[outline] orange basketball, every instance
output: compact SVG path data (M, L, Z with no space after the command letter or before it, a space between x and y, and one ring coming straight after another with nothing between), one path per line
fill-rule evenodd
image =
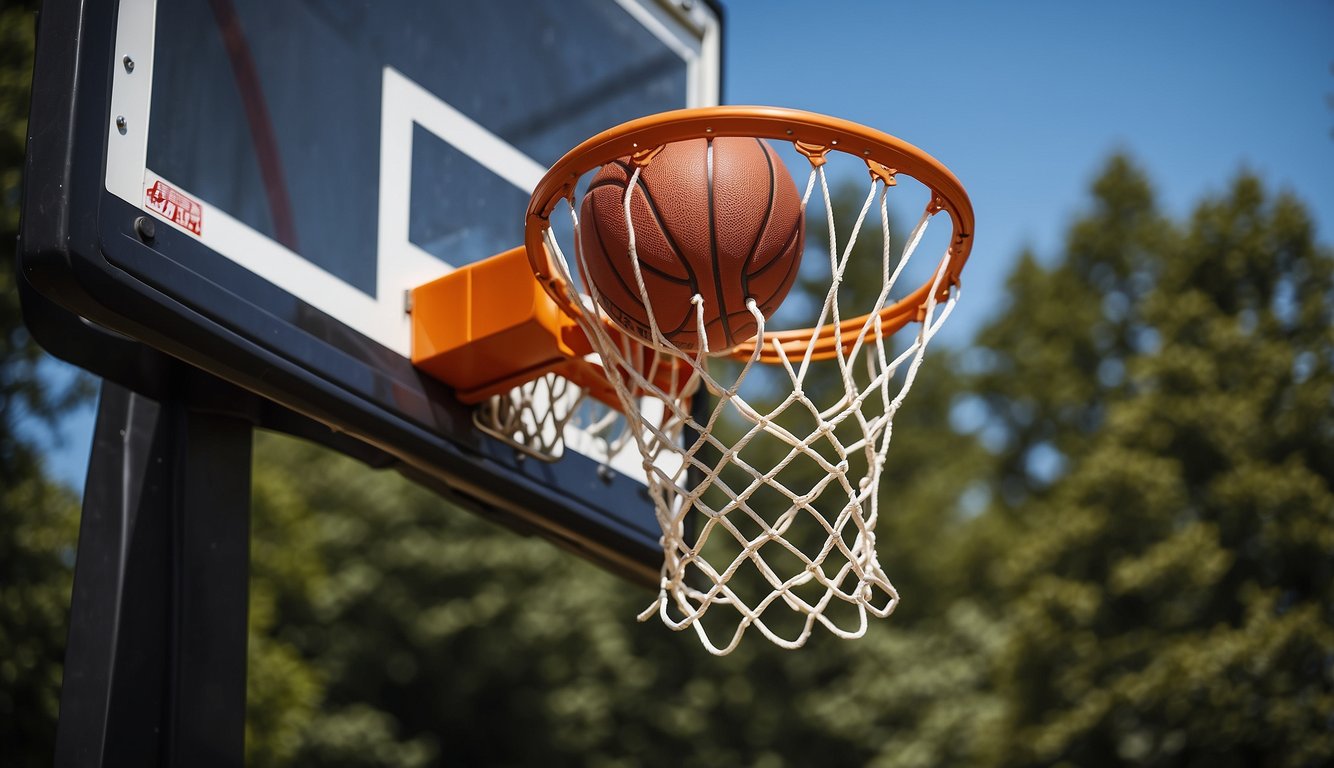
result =
M720 137L667 144L641 171L631 198L630 209L640 270L657 325L664 337L686 352L697 352L701 345L693 296L701 296L709 353L721 353L755 336L758 327L745 302L752 298L767 320L782 302L797 276L804 240L804 216L795 185L774 150L761 139ZM587 279L594 285L600 306L622 328L643 340L651 341L648 316L631 264L624 200L633 169L627 157L605 164L593 179L581 205L580 235Z

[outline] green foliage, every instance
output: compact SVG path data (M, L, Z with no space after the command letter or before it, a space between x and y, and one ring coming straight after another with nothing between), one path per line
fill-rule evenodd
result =
M10 477L0 488L0 744L4 744L6 766L49 765L54 741L77 527L78 501L74 494L44 478L37 470L17 478L14 466L2 467Z
M22 161L26 144L26 129L35 40L35 3L8 3L0 12L0 233L5 235L6 250L17 232Z
M1299 201L1243 173L1181 223L1160 214L1147 178L1128 157L1116 156L1093 184L1091 206L1071 227L1061 254L1021 256L1005 288L1013 304L982 331L975 350L934 349L897 423L880 505L879 554L905 601L897 613L853 644L818 634L802 652L781 652L753 636L725 660L711 657L692 638L631 618L652 598L542 541L522 538L452 507L391 472L377 472L289 439L259 436L255 462L247 734L247 761L254 765L416 766L437 764L652 765L1324 765L1334 761L1334 281L1334 261ZM16 425L48 422L87 390L50 391L38 374L43 356L23 330L11 270L0 271L0 738L6 765L47 764L54 732L77 515L76 499L44 477L39 456ZM0 242L14 243L33 39L32 3L0 10ZM988 415L977 436L949 429L951 414L968 409ZM853 258L858 270L878 268L879 251L868 237ZM840 223L864 193L838 190ZM858 271L847 290L864 291L873 281ZM796 291L822 290L805 279Z
M61 411L87 395L88 383L81 381L69 389L57 390L38 376L43 354L23 328L12 266L19 216L19 196L34 42L35 3L13 3L0 10L0 252L7 262L0 270L0 745L5 765L49 765L54 741L79 507L74 494L46 478L40 456L30 439L31 428L50 427Z
M441 760L466 764L633 765L647 752L671 749L707 765L733 765L756 757L755 744L782 744L796 703L764 702L758 682L781 674L815 679L812 661L756 645L724 662L707 655L688 636L672 635L656 623L637 624L632 616L651 600L647 591L625 585L543 541L518 537L451 507L392 473L376 473L293 441L267 437L258 444L257 465L268 478L256 490L256 523L292 487L308 506L299 527L256 529L256 537L280 534L289 545L282 557L264 556L257 540L255 580L273 584L284 620L276 626L251 622L260 644L296 649L309 664L305 678L318 681L323 697L316 712L305 713L297 751L269 754L302 763L345 765L412 765ZM267 572L280 566L305 573L297 590L277 586L289 580ZM260 715L252 701L251 723L272 715ZM251 745L251 762L265 765Z
M20 423L49 428L61 412L88 395L89 385L83 378L61 391L39 377L39 367L47 358L24 330L12 267L0 268L0 741L18 764L47 764L54 739L78 517L78 501L71 492L47 479L38 450L20 430ZM22 160L33 47L33 14L31 9L16 5L0 12L0 244L2 250L17 242L18 190Z
M277 625L252 621L252 647L283 646L309 662L306 677L321 686L321 703L306 718L293 762L354 765L409 764L432 760L470 764L642 765L668 760L698 765L859 763L872 753L867 741L838 723L839 704L820 695L868 647L818 635L802 653L783 652L755 637L724 660L707 655L690 634L671 634L655 619L641 625L632 620L652 595L624 584L540 540L522 539L458 511L391 473L375 473L292 441L268 438L257 444L255 582L253 601L273 601L282 617ZM955 385L941 361L923 370L920 390L926 415L905 417L896 441L906 462L889 474L881 542L897 581L929 595L932 581L962 588L970 573L947 555L960 489L952 474L983 457L972 439L941 428ZM877 623L867 641L890 655L925 641ZM871 242L873 253L857 255L851 287L859 291L879 281L856 278L864 270L879 272L879 248ZM933 612L930 600L909 597L902 624ZM263 521L287 517L289 501L305 508L290 525ZM903 664L886 664L876 680L908 669ZM297 577L265 573L277 567L298 569ZM959 615L959 623L976 628L976 616ZM251 721L267 719L252 702ZM962 654L982 635L955 646ZM931 685L924 670L914 686Z
M1202 203L1183 232L1154 227L1154 247L1133 239L1089 262L1080 259L1088 221L1071 230L1070 257L1049 269L1027 261L1011 284L1019 298L1097 286L1100 272L1130 276L1131 302L1068 301L1045 311L1026 301L987 331L991 348L1022 347L984 379L1014 374L1033 407L1025 420L997 408L1008 435L1009 467L1031 467L1021 453L1037 434L1058 448L1065 470L1045 488L1025 477L1025 493L1006 497L1021 530L995 570L1014 629L997 657L997 684L1007 712L994 734L989 760L1007 764L1104 764L1315 765L1334 756L1328 724L1334 713L1334 682L1328 662L1334 649L1334 568L1334 465L1328 460L1334 439L1334 344L1329 307L1334 306L1334 259L1317 245L1302 207L1288 195L1269 196L1256 178L1242 174L1225 194ZM1136 232L1133 221L1152 221L1136 174L1118 157L1095 188L1098 237ZM1090 357L1044 384L1043 376L1073 351L1118 360L1115 376L1104 375ZM1055 313L1085 311L1091 303L1099 312L1058 332ZM1026 331L1030 317L1052 334ZM1153 278L1135 284L1140 270Z
M90 396L93 387L88 377L77 377L68 387L53 387L50 380L39 375L39 365L51 361L31 339L23 324L12 265L18 236L20 197L35 38L35 3L14 3L0 11L0 252L6 260L0 276L0 425L0 484L18 483L40 471L32 446L13 428L23 419L50 426L61 412Z
M18 235L22 175L35 43L36 2L17 2L0 9L0 254L6 259L0 273L0 387L0 483L17 482L37 471L33 451L12 427L24 418L49 425L61 412L91 395L91 383L86 377L78 378L69 387L57 388L38 374L38 365L51 361L31 339L23 325L12 264Z
M298 647L273 634L284 604L309 604L325 575L312 539L308 534L310 511L282 470L266 460L265 453L269 440L263 436L258 439L252 475L252 525L247 686L246 755L248 764L256 766L288 765L302 745L303 733L315 715L324 691L322 677Z
M1065 253L1054 259L1022 258L1008 284L1013 306L982 331L979 353L936 350L900 416L883 485L879 554L904 596L903 608L855 644L819 635L801 652L785 653L753 638L725 660L708 657L689 638L629 620L649 598L540 541L521 539L457 512L393 475L374 474L287 441L263 441L258 464L273 476L257 485L257 515L271 514L282 546L257 559L296 573L270 578L278 622L255 621L261 639L304 663L301 714L291 761L354 765L464 763L779 765L1320 764L1333 757L1332 628L1334 393L1334 272L1299 204L1244 175L1181 227L1159 216L1147 180L1127 158L1115 156L1095 184L1091 211L1071 227ZM988 453L975 437L946 428L952 408L985 408Z
M983 361L983 370L970 386L989 407L995 432L1005 438L997 487L1008 508L1018 508L1043 489L1047 480L1034 472L1033 461L1041 452L1073 453L1103 426L1108 402L1126 396L1126 362L1144 343L1138 318L1145 298L1171 254L1172 230L1158 213L1147 181L1126 157L1116 156L1093 185L1093 209L1070 228L1063 258L1050 266L1041 265L1031 253L1022 254L1004 289L1013 306L979 333L976 357Z

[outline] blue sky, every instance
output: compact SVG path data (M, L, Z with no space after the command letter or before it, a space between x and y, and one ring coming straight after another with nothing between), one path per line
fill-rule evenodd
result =
M1048 257L1060 247L1068 223L1087 205L1089 184L1111 152L1124 149L1147 171L1165 212L1183 217L1204 194L1220 190L1243 167L1257 173L1272 187L1291 189L1303 199L1317 220L1320 241L1334 241L1334 2L1327 0L1183 2L866 2L827 0L823 3L736 1L727 4L724 98L727 102L790 106L840 116L886 131L924 149L950 167L968 189L977 215L975 246L965 274L965 294L946 334L963 344L979 322L998 308L1005 274L1015 255L1026 246Z
M963 344L981 322L1001 305L1004 273L1025 246L1048 258L1060 247L1066 226L1087 205L1089 184L1111 152L1124 149L1147 171L1165 211L1180 218L1204 195L1221 190L1241 168L1257 173L1269 186L1295 192L1312 211L1322 243L1334 240L1334 0L1142 2L890 2L734 0L726 5L724 101L734 104L771 104L827 113L873 126L922 147L950 167L968 188L977 214L976 241L965 276L965 296L945 333L952 344ZM91 438L92 410L87 408L64 421L62 442L48 450L48 464L58 477L81 488Z

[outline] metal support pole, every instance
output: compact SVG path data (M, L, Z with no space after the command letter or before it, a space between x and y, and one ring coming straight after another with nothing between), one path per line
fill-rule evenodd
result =
M252 423L243 410L202 404L188 386L179 398L157 401L104 381L83 505L56 748L56 766L236 766L243 765Z

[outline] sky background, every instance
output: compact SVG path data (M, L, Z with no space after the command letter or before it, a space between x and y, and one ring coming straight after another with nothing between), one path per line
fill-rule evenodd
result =
M1164 212L1181 219L1206 194L1222 190L1240 169L1250 169L1271 187L1291 189L1306 203L1317 221L1319 240L1329 244L1334 223L1334 3L1329 0L1181 2L843 2L736 1L726 4L725 101L790 106L843 117L891 133L927 151L950 168L968 190L976 212L976 239L964 277L964 296L943 337L962 344L1003 299L1003 277L1022 248L1050 258L1061 246L1067 226L1088 205L1090 184L1113 151L1125 151L1147 172Z
M1004 278L1016 256L1027 247L1046 259L1058 253L1067 225L1088 206L1090 183L1114 151L1126 151L1148 174L1163 211L1181 220L1205 194L1220 192L1241 169L1257 173L1269 188L1293 191L1313 214L1321 243L1334 239L1334 0L1139 2L878 2L735 0L725 3L724 103L793 106L870 125L921 147L948 166L969 191L977 216L973 252L964 275L965 293L941 340L964 345L980 324L1002 306ZM65 418L58 441L46 441L48 465L57 477L81 489L91 440L93 406ZM50 365L53 381L69 376L58 363Z

